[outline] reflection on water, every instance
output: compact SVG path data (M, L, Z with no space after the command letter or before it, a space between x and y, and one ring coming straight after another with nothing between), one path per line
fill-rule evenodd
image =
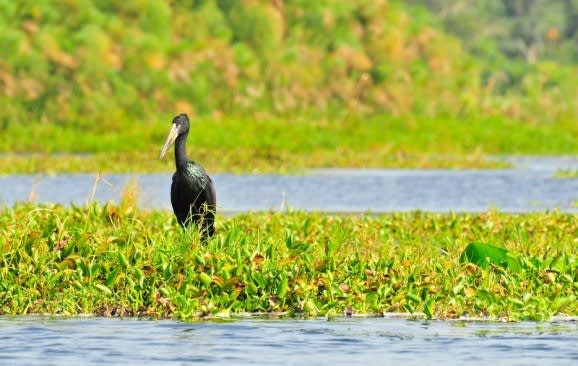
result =
M244 320L221 322L184 323L172 321L155 321L128 319L85 318L0 317L0 363L14 365L48 364L93 365L128 364L141 365L185 365L203 363L228 365L255 364L273 365L324 364L332 365L349 364L381 365L401 363L405 365L445 364L475 365L484 364L517 365L549 364L562 365L578 365L578 326L577 322L521 323L454 322L434 321L429 322L379 318L324 320Z
M334 212L383 212L417 210L444 212L451 211L484 211L493 208L508 212L537 211L559 209L563 211L578 212L578 179L555 179L551 170L535 169L495 170L480 171L470 170L313 170L305 176L253 175L238 176L226 174L218 174L213 176L217 190L218 205L220 213L259 210L283 210L288 208ZM35 201L82 205L92 197L95 178L92 174L50 176L0 176L0 205L9 205L31 198ZM94 199L101 201L118 201L125 186L133 179L137 181L141 208L170 208L169 192L171 181L171 174L149 174L133 175L113 174L107 175L97 183Z

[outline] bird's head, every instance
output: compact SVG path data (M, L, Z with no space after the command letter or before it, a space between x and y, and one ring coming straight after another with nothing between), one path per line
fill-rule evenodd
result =
M174 143L178 136L188 133L189 129L189 120L187 114L182 113L173 118L172 125L171 129L168 135L164 145L160 153L160 159L162 159L166 154L171 145Z

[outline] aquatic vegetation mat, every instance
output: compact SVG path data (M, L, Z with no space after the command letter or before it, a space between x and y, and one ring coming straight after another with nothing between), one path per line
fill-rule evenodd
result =
M560 170L556 172L555 171L554 177L564 179L578 179L578 169L573 169L575 170L570 169L566 169L564 170Z
M188 139L187 150L190 158L203 164L209 172L293 172L309 168L345 167L350 168L502 168L510 166L507 162L493 157L505 155L567 154L575 155L578 150L577 127L573 125L544 124L537 127L513 124L505 120L488 118L433 119L416 116L414 122L389 116L317 119L313 117L303 116L294 118L191 118L191 133ZM3 131L5 138L0 141L0 174L78 172L174 172L174 164L171 158L161 161L158 157L173 116L159 116L156 121L136 126L133 120L118 120L118 131L97 130L98 123L84 129L69 128L50 123L11 127Z
M482 156L441 156L437 154L418 154L410 155L396 154L392 155L385 151L380 152L370 151L346 151L336 155L334 150L322 150L309 154L302 153L294 154L283 152L261 152L253 148L244 149L219 149L209 150L193 149L189 156L210 169L210 173L263 173L300 174L310 168L344 167L349 168L410 168L433 169L443 168L458 169L501 169L510 167L509 163ZM91 173L95 172L118 173L136 172L159 173L175 172L173 159L158 160L158 150L148 152L80 154L10 154L0 155L0 175L19 174L28 174Z
M0 314L88 314L190 319L212 316L228 316L244 313L278 313L309 316L323 315L330 316L403 312L435 318L486 317L492 319L548 319L555 315L578 315L578 261L576 255L578 240L577 215L554 212L511 215L494 212L475 214L434 214L418 212L381 215L337 216L301 212L245 214L229 218L219 217L216 236L205 245L201 245L196 231L182 231L169 211L141 211L126 198L120 205L93 203L86 207L66 207L55 205L22 204L0 210ZM501 256L515 259L515 268L500 261Z

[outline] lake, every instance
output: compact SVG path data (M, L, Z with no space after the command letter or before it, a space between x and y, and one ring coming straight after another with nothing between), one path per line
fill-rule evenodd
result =
M329 321L325 319L293 320L242 319L233 321L186 323L168 320L159 321L107 318L60 318L19 316L21 317L0 317L0 363L12 365L187 365L200 364L223 365L423 365L578 365L578 322L571 321L503 323L450 321L416 321L394 318L341 318Z
M554 176L557 169L578 169L578 158L540 158L528 159L516 158L514 169L477 170L343 169L320 169L310 170L299 176L213 174L217 190L218 212L226 214L250 211L273 210L277 211L289 209L343 213L371 212L375 213L418 210L438 212L478 212L495 209L505 212L523 212L553 210L578 213L578 179L561 179ZM99 201L118 201L125 186L132 181L136 181L139 193L139 205L144 208L170 209L170 196L171 174L104 174L95 186L96 174L71 174L51 176L36 176L28 175L0 176L0 205L12 205L16 202L31 199L38 202L50 202L81 205L93 198Z

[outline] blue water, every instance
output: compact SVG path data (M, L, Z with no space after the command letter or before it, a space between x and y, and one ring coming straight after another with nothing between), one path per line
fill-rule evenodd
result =
M219 174L213 175L217 191L218 212L229 213L264 210L285 210L289 208L310 211L341 212L385 212L418 210L438 212L477 212L495 209L506 212L521 212L555 210L578 213L578 179L559 179L554 177L551 169L514 169L506 170L313 170L302 176L256 175L243 175ZM139 205L144 208L170 209L169 193L171 182L171 174L142 174L138 175L120 174L103 175L96 183L95 174L77 174L50 176L0 176L0 205L12 205L18 201L48 202L81 205L92 199L103 202L111 200L118 202L125 186L132 180L136 180L139 192Z
M224 365L479 365L578 365L578 326L576 322L522 323L503 323L440 321L428 322L381 318L347 318L330 321L324 319L310 320L241 320L222 322L185 323L173 321L155 321L130 319L90 318L0 317L0 363L10 365L186 365L201 364Z

